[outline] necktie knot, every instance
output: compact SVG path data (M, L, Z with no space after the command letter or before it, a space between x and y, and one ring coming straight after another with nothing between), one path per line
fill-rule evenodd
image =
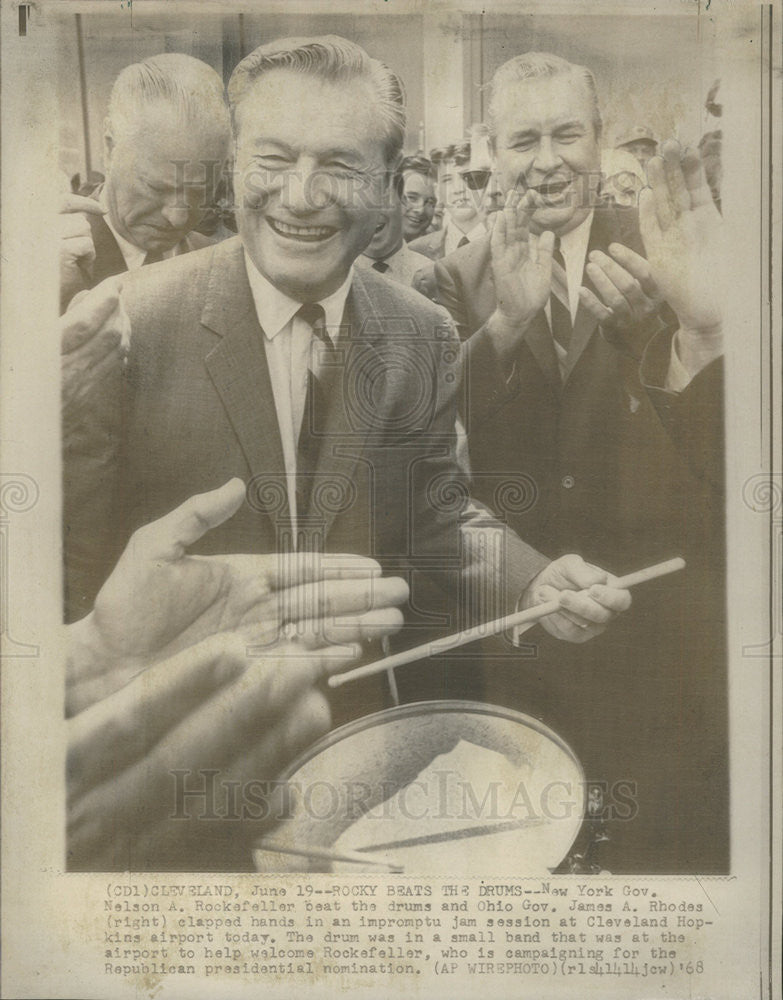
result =
M371 266L374 269L380 273L384 273L390 269L388 263L384 260L379 259L374 261Z
M470 241L469 241L468 237L463 235L459 241L457 245L458 249L464 247L462 246L468 245Z
M296 315L307 323L312 327L314 332L320 339L324 339L325 335L325 312L322 306L318 303L303 303L297 311Z
M327 332L325 320L325 311L319 303L305 303L297 311L295 315L309 325L312 333L309 369L311 375L319 379L324 377L328 368L330 360L334 357L335 347Z

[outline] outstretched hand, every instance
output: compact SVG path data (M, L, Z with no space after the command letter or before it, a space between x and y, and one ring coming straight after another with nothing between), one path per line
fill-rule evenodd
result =
M189 556L186 548L236 513L246 496L243 481L234 478L217 490L191 497L168 515L136 531L95 601L93 612L69 629L73 651L68 678L68 709L69 715L104 697L157 659L171 656L215 633L245 631L256 648L271 648L280 641L281 630L291 623L296 638L313 649L333 642L350 643L395 632L403 620L397 606L407 599L407 584L398 578L381 578L381 569L374 560L352 555L284 554Z

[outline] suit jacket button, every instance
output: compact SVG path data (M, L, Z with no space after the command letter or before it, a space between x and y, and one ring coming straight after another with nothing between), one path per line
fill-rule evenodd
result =
M562 478L561 482L561 486L566 489L570 489L574 487L575 483L574 477L570 475L567 475Z

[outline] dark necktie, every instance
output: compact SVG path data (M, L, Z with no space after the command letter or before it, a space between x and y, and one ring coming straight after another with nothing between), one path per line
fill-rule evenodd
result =
M142 265L143 266L150 264L158 263L164 259L161 251L149 251L146 255Z
M296 496L298 517L306 516L310 512L315 473L317 466L321 441L326 423L328 403L327 367L323 364L335 351L326 331L323 306L316 303L308 303L301 306L296 315L309 324L312 330L314 340L311 351L311 362L308 371L306 397L297 448Z
M459 241L457 245L458 249L464 246L469 244L469 240L468 237L463 235Z
M561 251L559 238L556 237L552 263L552 278L550 300L551 329L554 338L567 353L571 344L572 327L567 278L564 258Z
M384 260L376 260L371 264L372 268L381 273L386 273L389 269L389 264Z

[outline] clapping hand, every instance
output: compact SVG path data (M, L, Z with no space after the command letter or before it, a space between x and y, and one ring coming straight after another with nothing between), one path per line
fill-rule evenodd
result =
M533 317L543 308L550 295L554 233L544 232L539 235L531 231L530 224L533 214L540 206L541 196L532 190L522 194L517 190L508 195L503 210L497 213L490 240L492 258L492 268L497 304L490 326L499 353L506 355L513 351Z
M679 320L678 346L681 360L692 373L722 350L721 282L723 246L722 220L709 190L699 156L689 149L682 153L677 142L669 141L663 147L663 155L652 158L647 165L649 184L640 194L640 227L653 279Z
M600 325L604 336L611 342L622 346L639 358L651 333L650 322L658 315L662 302L662 297L652 274L651 266L645 258L619 243L612 243L608 248L608 254L598 250L590 251L585 270L596 292L583 286L580 290L580 301Z

